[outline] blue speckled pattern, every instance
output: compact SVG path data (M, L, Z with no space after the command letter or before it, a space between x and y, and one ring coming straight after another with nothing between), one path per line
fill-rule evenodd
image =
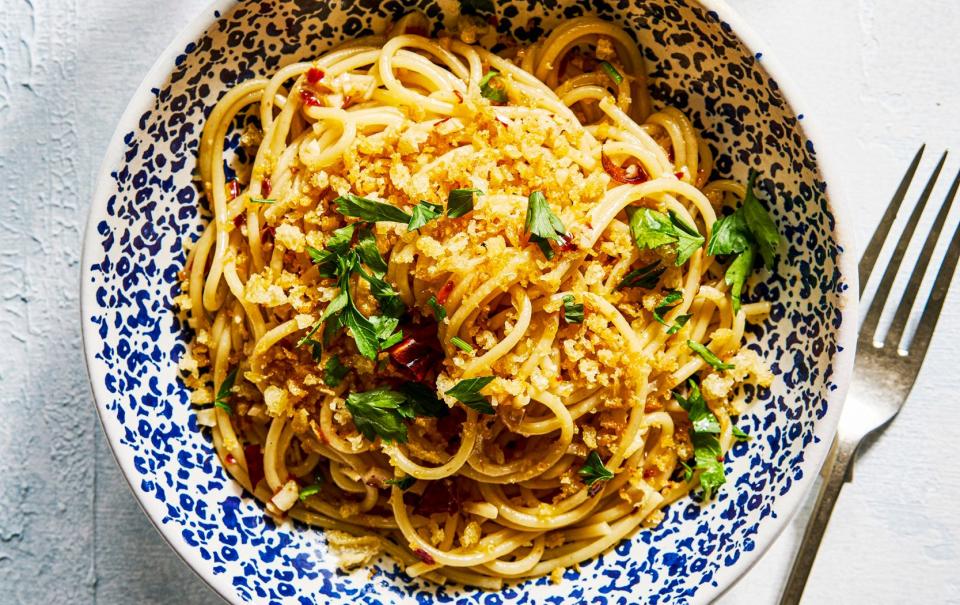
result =
M778 86L764 70L762 54L747 49L716 13L676 0L605 2L577 5L550 1L498 3L499 28L523 40L536 39L560 19L590 13L619 22L638 37L648 62L654 98L686 111L717 153L717 173L744 179L749 166L761 171L760 187L787 242L776 273L751 286L749 298L773 301L771 318L752 330L751 345L773 364L775 384L738 423L755 438L735 445L727 458L730 480L708 507L689 497L670 506L660 527L643 531L577 570L568 570L559 586L545 578L509 586L498 594L409 580L389 558L380 560L371 579L367 569L346 575L337 572L321 531L290 523L278 527L230 480L216 458L208 435L199 430L175 366L187 343L171 304L185 258L183 242L198 237L203 219L192 174L203 121L222 93L235 83L316 54L344 39L379 30L407 10L398 2L352 2L336 9L321 1L297 0L290 2L242 2L216 14L212 26L155 70L113 146L92 211L85 252L83 317L88 364L104 425L126 476L149 514L184 558L230 600L239 602L318 603L454 602L459 603L686 603L711 597L746 569L754 551L769 544L815 473L836 419L830 405L840 350L846 282L840 270L841 250L813 148ZM410 2L438 22L451 3Z

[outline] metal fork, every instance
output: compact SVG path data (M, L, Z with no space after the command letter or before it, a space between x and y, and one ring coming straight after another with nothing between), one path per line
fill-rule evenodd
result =
M944 153L924 188L905 226L888 263L859 333L853 378L839 422L832 461L825 471L824 480L780 601L780 605L795 605L799 603L809 574L833 509L845 480L850 480L857 449L866 436L885 427L897 414L906 400L920 370L960 256L960 225L953 235L924 308L915 335L910 343L901 343L919 289L950 208L960 186L960 173L955 177L926 238L886 336L881 341L875 338L878 324L907 249L946 159ZM915 174L924 150L923 145L915 156L868 245L859 264L860 297L863 292Z

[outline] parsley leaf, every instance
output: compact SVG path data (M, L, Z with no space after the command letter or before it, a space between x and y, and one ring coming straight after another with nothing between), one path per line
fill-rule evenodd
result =
M334 355L329 358L324 367L323 382L330 387L335 387L339 385L344 377L348 373L350 368L343 365L337 355Z
M400 297L399 292L396 291L391 284L375 274L369 274L362 269L358 268L357 273L369 283L371 293L377 301L380 308L383 313L390 317L400 317L406 310L405 305Z
M351 413L355 425L360 433L370 441L374 441L378 436L387 441L406 442L408 437L404 418L412 418L412 412L403 408L406 398L402 393L384 388L380 388L360 393L351 393L346 400L346 408Z
M435 318L438 323L448 316L445 307L439 304L437 300L436 296L432 296L427 301L428 305L432 308L433 312Z
M378 248L376 238L373 231L369 225L362 225L358 231L358 238L356 249L360 260L368 267L379 277L383 276L387 270L387 265Z
M648 208L642 208L631 215L630 220L630 231L639 249L652 249L667 245L675 245L677 254L675 265L679 266L686 262L703 244L705 240L694 227L688 224L672 211L667 215Z
M667 334L670 335L677 334L688 321L692 316L692 314L684 314L676 317L673 325L667 330Z
M780 242L780 236L775 223L755 195L754 188L757 172L751 169L748 179L746 194L741 206L733 213L719 219L714 223L707 250L710 255L738 254L727 269L725 276L726 283L731 286L730 293L734 313L739 312L743 287L747 277L753 269L754 259L758 251L768 269L773 269L777 249Z
M431 221L436 219L441 216L443 210L442 206L421 200L420 202L413 207L410 220L407 227L407 231L413 231L422 227Z
M299 501L305 501L309 497L315 495L321 491L321 485L318 483L303 487L300 491L299 496Z
M677 290L671 290L660 302L660 304L653 310L653 316L656 321L667 326L667 322L662 315L666 313L675 307L682 299L682 292Z
M239 368L237 365L228 373L217 392L214 403L215 406L225 410L229 414L233 413L232 407L227 402L231 395L236 379Z
M369 359L375 360L379 349L379 341L376 330L369 320L356 308L351 300L350 303L344 310L342 318L343 325L349 329L360 353Z
M553 258L553 251L548 242L560 240L561 236L566 235L563 223L552 211L544 195L538 191L533 191L528 198L528 206L525 221L525 230L530 233L530 240L538 245L548 260Z
M741 207L745 222L756 242L765 265L769 269L773 268L777 249L780 241L780 236L775 224L765 208L761 205L754 192L754 184L758 174L755 170L751 170L748 179L746 194Z
M751 238L743 214L737 211L716 221L713 225L710 239L707 248L707 253L713 256L731 254L738 254L751 247Z
M736 426L732 426L732 434L734 438L738 441L746 441L751 439L751 436Z
M650 264L632 271L627 274L616 288L618 290L628 287L640 287L648 289L655 287L660 277L665 270L665 267L660 267L660 261L656 261Z
M481 96L497 103L506 103L508 99L506 91L499 87L492 84L492 81L500 75L498 71L491 69L483 77L480 81L479 85Z
M473 353L474 349L471 345L464 340L457 336L455 336L450 339L451 344L452 344L463 351L469 353Z
M417 382L407 381L398 388L405 396L409 405L416 416L441 417L445 416L449 414L449 409L446 403L438 397L435 390Z
M684 397L674 390L673 394L680 406L687 412L694 431L700 433L719 434L721 429L719 422L715 414L711 411L702 395L698 386L693 379L688 381L689 393L688 397Z
M725 281L730 287L730 294L734 315L740 311L742 292L745 282L753 267L754 259L754 253L752 248L748 248L740 253L728 267L725 273Z
M397 330L399 323L399 319L393 317L383 316L374 316L369 318L369 322L373 328L377 338L380 342L380 349L384 350L400 342L403 338L402 331Z
M389 204L365 198L352 194L348 194L334 199L338 212L345 216L356 217L368 222L386 221L390 222L409 223L412 217L400 209Z
M483 414L493 414L494 410L490 402L479 392L485 387L494 379L493 375L462 380L444 394L449 395L469 407Z
M391 485L396 485L401 491L405 491L411 487L416 483L417 479L410 475L399 478L389 479L385 483Z
M700 483L704 490L704 499L710 499L717 488L725 483L725 474L722 462L722 453L718 437L720 430L719 421L707 405L696 383L692 379L688 382L689 394L686 398L676 392L672 393L678 402L687 412L692 425L692 441L694 448L695 469L700 471ZM692 478L693 471L687 463L683 462L686 480Z
M250 202L252 203L259 204L273 204L277 201L273 199L257 198L250 198Z
M689 339L687 342L688 347L698 354L704 361L717 370L727 370L735 368L734 364L726 363L721 360L705 346L698 342Z
M341 267L339 259L349 251L356 225L348 225L333 232L327 242L327 246L322 250L307 246L307 251L313 263L318 266L318 270L321 277L338 277Z
M618 86L623 82L623 77L615 67L610 63L606 61L601 61L600 66L604 71Z
M572 324L579 324L583 322L584 318L584 305L581 303L575 303L575 298L572 294L568 294L562 297L564 313L563 317L566 322Z
M670 210L669 214L671 222L676 229L677 243L677 259L675 264L679 266L686 262L695 252L703 246L705 239L695 228L684 221L674 212Z
M693 479L694 469L684 460L680 460L680 463L684 470L683 476L685 481L689 482Z
M483 195L483 192L478 189L472 188L470 189L454 189L449 192L447 206L447 216L450 218L459 218L474 210L474 194Z
M583 466L579 469L578 473L583 479L586 484L590 486L599 481L608 481L614 477L613 472L606 468L596 451L591 451L587 457Z
M700 484L704 491L704 498L709 500L720 486L726 482L722 458L722 453L718 439L714 435L708 434L694 433L692 440L694 447L694 456L696 469L700 471Z

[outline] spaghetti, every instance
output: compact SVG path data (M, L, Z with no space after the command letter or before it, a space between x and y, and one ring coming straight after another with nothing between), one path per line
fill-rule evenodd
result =
M384 550L404 565L410 576L498 589L505 580L561 573L661 519L663 507L697 488L708 498L723 482L722 455L741 434L730 419L745 409L749 393L772 378L756 353L742 347L746 320L767 314L768 302L740 303L740 293L756 259L768 260L778 236L750 189L730 180L710 180L713 155L687 118L674 108L655 109L647 91L643 58L629 35L593 17L569 20L531 47L509 46L469 19L457 34L424 37L429 24L415 13L397 22L387 35L350 41L310 62L287 65L270 78L249 80L228 91L210 114L201 138L199 170L213 216L186 260L178 303L196 337L181 363L202 425L211 428L215 448L226 469L277 518L291 517L326 529L345 566L361 565ZM228 132L252 111L240 141L255 155L248 173L228 181L224 147ZM718 221L720 207L743 199L742 208Z

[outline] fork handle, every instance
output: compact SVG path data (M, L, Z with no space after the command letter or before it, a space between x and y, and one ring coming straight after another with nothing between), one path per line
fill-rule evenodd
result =
M780 600L780 605L799 605L808 578L835 504L847 476L856 452L859 442L839 436L835 455L821 487L812 513L807 525L802 541Z

